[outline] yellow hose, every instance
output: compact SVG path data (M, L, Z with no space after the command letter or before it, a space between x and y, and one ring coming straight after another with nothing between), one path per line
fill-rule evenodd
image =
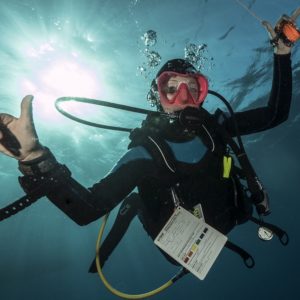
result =
M142 299L155 295L164 290L173 284L173 280L170 280L161 286L156 289L146 293L140 294L127 294L120 291L119 291L111 286L106 279L102 271L100 263L99 255L100 251L100 246L104 230L105 227L109 216L109 214L104 215L104 219L99 231L99 232L96 245L96 261L97 271L100 278L105 286L109 291L115 295L125 299Z

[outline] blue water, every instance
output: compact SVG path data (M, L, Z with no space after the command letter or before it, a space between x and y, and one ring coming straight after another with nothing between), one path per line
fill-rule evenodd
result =
M266 103L270 89L272 73L272 52L265 29L233 0L188 0L184 1L158 0L82 0L8 1L0 0L0 111L18 116L21 98L27 94L34 94L34 118L41 142L50 147L59 161L66 164L72 171L74 177L85 186L89 186L103 177L112 167L126 149L129 135L82 126L62 117L54 108L54 100L61 96L76 96L91 97L150 109L146 96L151 80L159 67L150 67L145 50L154 51L161 56L161 64L169 59L184 56L184 48L190 43L207 45L202 72L208 76L211 88L224 94L238 111L253 105L261 106ZM257 237L255 224L247 224L235 229L230 235L230 239L249 251L256 258L256 267L252 270L246 269L238 257L225 249L203 282L190 274L153 299L175 300L182 299L245 299L299 299L300 265L299 215L300 143L300 105L298 100L300 96L299 42L292 51L294 82L293 100L289 120L277 128L264 133L254 134L244 139L251 160L270 195L272 212L268 220L281 226L288 231L291 241L285 248L275 238L270 242L261 242ZM99 221L84 227L76 226L46 199L42 199L31 207L0 224L0 300L118 299L103 286L98 276L86 272L94 255ZM144 232L136 219L131 225L129 231L104 268L105 275L115 287L129 293L140 293L153 289L173 276L177 269L165 260ZM2 155L0 159L0 208L24 195L16 179L20 175L15 161ZM111 125L138 126L142 117L121 112L75 105L69 108L74 112L90 120L106 122ZM300 3L295 0L249 0L243 1L260 17L274 24L282 13L290 14ZM150 29L157 33L157 43L147 47L141 38ZM219 103L212 98L208 98L207 109L215 109ZM108 227L113 220L113 212Z

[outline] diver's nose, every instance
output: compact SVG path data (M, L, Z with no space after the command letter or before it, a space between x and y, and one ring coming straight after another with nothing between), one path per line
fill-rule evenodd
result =
M188 88L186 84L182 83L179 89L180 89L179 92L179 97L178 97L180 101L180 102L184 104L188 102L189 95L188 94Z

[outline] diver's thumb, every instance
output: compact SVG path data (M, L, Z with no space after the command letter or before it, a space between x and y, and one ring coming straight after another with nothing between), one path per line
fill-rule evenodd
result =
M22 99L21 106L21 110L20 119L27 122L29 121L31 124L33 121L32 108L32 104L33 96L31 95L27 95Z
M271 38L275 38L276 37L276 33L271 24L267 21L262 21L262 24L266 29L269 33L271 37Z

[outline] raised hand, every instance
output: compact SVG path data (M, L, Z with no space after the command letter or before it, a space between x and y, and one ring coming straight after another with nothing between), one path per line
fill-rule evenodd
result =
M291 52L291 45L287 45L278 34L279 29L280 30L283 21L286 21L292 24L296 27L296 21L300 14L300 7L294 11L290 17L286 15L281 16L281 17L277 22L274 30L272 26L268 21L263 21L262 24L267 30L269 33L271 39L276 42L275 51L276 54L287 54ZM300 36L300 34L299 30L294 31Z
M29 96L24 97L21 103L21 113L19 119L11 115L3 113L0 113L0 152L1 152L18 160L22 161L26 161L34 159L42 155L44 150L42 146L39 142L37 134L34 125L32 113L32 104L33 96L27 95Z

